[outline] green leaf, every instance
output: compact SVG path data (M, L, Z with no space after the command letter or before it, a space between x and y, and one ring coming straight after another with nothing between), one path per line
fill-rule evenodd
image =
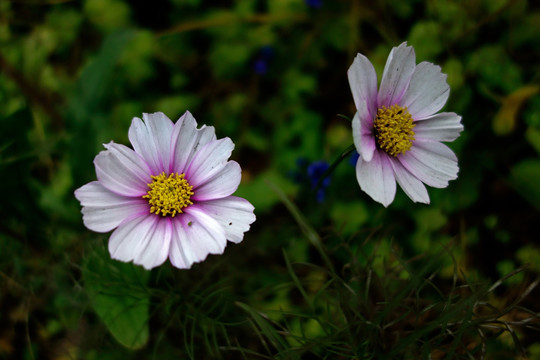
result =
M147 343L149 336L149 296L146 285L149 272L130 263L122 263L111 259L105 250L93 252L85 261L82 272L84 283L84 287L95 311L113 336L123 346L133 349L141 348Z

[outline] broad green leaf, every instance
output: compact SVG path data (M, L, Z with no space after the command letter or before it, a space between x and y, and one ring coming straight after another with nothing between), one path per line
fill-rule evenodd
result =
M89 297L94 310L117 341L124 346L133 349L141 348L147 343L149 336L149 305L150 301L146 286L149 272L130 263L124 263L112 260L106 251L97 251L89 255L84 264L82 273L84 282L84 287Z

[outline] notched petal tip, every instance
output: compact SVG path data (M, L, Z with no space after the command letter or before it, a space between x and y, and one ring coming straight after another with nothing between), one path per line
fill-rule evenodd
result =
M224 230L217 220L208 215L201 209L195 206L186 209L186 213L176 222L173 229L171 245L169 251L169 258L173 266L182 269L188 269L195 263L202 262L207 258L209 254L222 254L227 244L226 234Z
M407 106L410 113L415 119L422 119L438 112L444 105L449 98L450 88L447 82L447 75L443 73L440 66L427 62L422 62L417 65L412 76L407 90L402 99L402 105Z
M186 110L182 116L181 117L181 118L188 117L193 118L193 120L195 120L194 116L192 114L189 110Z
M153 113L143 113L143 119L145 122L158 121L168 121L172 123L172 122L167 115L166 115L162 112L155 112Z
M391 106L400 102L406 91L416 66L416 58L413 46L408 46L403 42L400 46L392 48L385 65L377 98L377 103L378 107L385 106Z
M176 172L182 173L186 171L192 160L201 147L216 139L215 130L213 126L209 126L203 125L199 128L197 128L197 123L195 119L189 111L186 111L174 125L172 132L171 149L173 155L172 166L172 170Z
M108 150L109 150L111 146L117 144L113 141L108 142L110 143L104 143L102 144L105 149Z
M220 139L211 141L199 149L192 159L186 170L186 176L188 177L190 184L196 187L203 184L217 172L218 172L225 167L229 158L230 157L235 146L231 139L227 137Z
M251 225L256 219L254 212L254 207L248 200L235 196L231 196L216 200L206 201L198 205L203 210L220 224L224 228L227 240L237 244L242 241L245 232L249 231Z
M421 119L415 122L415 137L417 140L446 142L454 141L464 129L463 125L461 123L461 117L455 113L444 112Z
M194 128L197 132L204 130L211 131L215 131L214 126L210 126L205 124L201 124L200 127L197 121L193 115L189 110L186 110L184 114L181 116L177 122L178 126L182 125L182 123L188 124Z
M218 199L232 195L237 189L241 180L241 167L236 161L230 160L221 168L217 172L213 172L211 177L206 179L204 182L194 189L195 194L192 198L195 200L202 201Z

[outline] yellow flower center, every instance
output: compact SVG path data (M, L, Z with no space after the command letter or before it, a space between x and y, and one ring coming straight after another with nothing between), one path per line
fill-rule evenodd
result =
M383 149L388 154L395 157L401 153L402 154L410 149L415 138L413 129L415 126L411 114L408 112L407 107L402 107L396 104L388 108L383 106L377 110L377 114L374 122L375 134L379 148Z
M164 216L170 215L172 217L179 213L183 213L182 209L194 203L189 199L193 194L192 187L184 177L185 174L172 173L167 176L164 171L162 173L156 176L151 176L153 182L148 184L149 189L146 195L141 196L146 199L147 199L150 206L150 213L160 214Z

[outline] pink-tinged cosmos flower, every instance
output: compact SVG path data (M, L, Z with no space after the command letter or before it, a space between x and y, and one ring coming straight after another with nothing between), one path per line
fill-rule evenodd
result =
M357 179L362 190L386 207L393 201L396 190L396 181L410 198L416 202L429 203L429 196L424 184L437 188L448 187L448 181L457 178L458 168L456 155L442 142L455 140L463 129L460 116L454 113L445 112L436 114L445 104L449 95L449 87L440 67L424 61L416 65L414 49L403 43L392 49L386 63L379 89L377 89L377 77L373 66L365 56L358 54L348 71L348 78L357 110L352 123L354 143L359 155L356 165Z
M129 132L129 139L134 149L111 142L94 159L97 179L76 190L75 195L82 205L83 222L88 229L98 232L108 232L115 229L110 238L108 247L112 258L126 262L131 261L148 269L161 265L169 258L173 266L180 268L190 268L193 263L202 261L210 254L222 254L228 241L240 243L244 234L255 220L254 207L245 199L233 196L241 180L241 169L237 162L228 160L234 147L230 138L216 139L214 128L205 126L197 129L197 123L190 113L186 112L175 124L162 113L152 114L143 114L143 120L134 117Z

